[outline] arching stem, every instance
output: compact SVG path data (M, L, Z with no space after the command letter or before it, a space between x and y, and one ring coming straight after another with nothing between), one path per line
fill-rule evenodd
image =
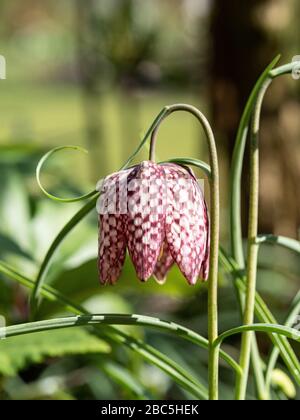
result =
M210 186L211 200L211 238L210 261L210 267L208 285L208 328L209 350L209 396L211 400L218 400L218 381L219 347L213 346L213 342L217 339L218 335L218 263L219 241L219 173L217 151L214 136L211 128L205 116L196 108L192 106L184 104L175 104L165 108L166 112L152 131L150 145L150 160L155 160L155 151L157 140L158 131L162 122L171 114L178 111L188 112L197 118L204 130L207 139L209 152L211 172Z

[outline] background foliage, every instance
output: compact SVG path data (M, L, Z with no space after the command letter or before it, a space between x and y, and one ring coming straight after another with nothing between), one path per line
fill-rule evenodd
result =
M224 16L222 1L166 0L146 0L142 2L126 0L90 0L83 9L81 0L45 1L1 0L0 53L6 56L8 79L1 82L0 180L0 258L15 266L23 275L34 278L50 243L62 227L79 208L80 204L57 204L43 197L37 187L34 174L36 165L43 153L51 147L70 143L84 146L90 150L88 158L76 153L62 153L53 164L49 163L43 181L53 193L64 196L77 195L92 189L100 177L118 169L137 145L145 129L164 105L175 102L192 103L211 115L220 151L222 208L222 243L228 244L228 169L237 123L247 96L257 76L278 50L284 51L284 62L299 52L298 3L293 0L247 1L244 15L238 1L233 1L230 15L219 25L219 15ZM80 328L13 338L0 343L0 399L171 398L191 398L190 394L177 387L169 377L131 352L103 337L97 337ZM93 313L142 313L179 321L206 336L207 315L207 285L188 286L175 267L166 284L162 288L152 280L142 286L136 279L131 263L127 262L121 280L114 288L102 288L98 285L96 267L97 235L95 212L77 227L58 250L46 282ZM298 178L300 165L298 84L288 77L275 83L266 100L263 125L262 180L260 217L261 231L298 237L300 214ZM284 320L288 306L299 290L299 257L278 247L263 245L260 252L258 288L280 322ZM158 155L161 160L176 156L195 156L205 160L206 152L202 135L190 116L173 117L162 129ZM207 353L193 346L153 331L143 331L134 327L122 327L170 356L189 371L195 371L203 384L206 380ZM28 290L14 283L4 274L0 274L0 312L9 324L28 321ZM221 270L220 279L220 332L241 324L231 277ZM221 365L221 398L232 398L233 373ZM44 300L37 317L46 318L62 315L65 310L57 303ZM239 344L239 336L226 341L225 350L235 357ZM258 337L263 356L269 355L270 342L263 336ZM254 397L254 389L250 387L249 399ZM243 200L247 200L248 192L245 187ZM286 398L280 391L275 397Z

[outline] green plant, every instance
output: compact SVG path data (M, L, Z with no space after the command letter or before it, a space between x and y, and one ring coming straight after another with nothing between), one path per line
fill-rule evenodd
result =
M30 302L32 321L27 323L0 328L0 335L9 338L26 334L66 328L91 326L95 341L91 336L80 352L109 352L109 345L124 346L168 374L178 385L197 398L215 400L219 399L219 362L223 359L236 376L236 399L241 400L246 398L249 381L249 371L251 362L258 399L271 399L273 389L273 373L280 355L295 383L300 386L300 362L289 340L300 342L300 332L292 327L295 317L299 313L300 301L299 293L293 302L285 325L279 325L275 317L256 290L259 247L264 243L277 244L300 255L299 242L288 238L265 235L258 235L259 137L260 117L264 96L273 79L292 72L297 62L275 68L279 58L278 56L266 69L255 86L249 98L238 130L231 171L230 223L231 241L231 252L226 252L219 244L219 173L217 151L212 129L204 115L197 108L184 104L166 106L157 116L136 150L121 169L128 168L150 138L150 160L154 160L158 130L162 122L170 115L178 111L188 112L198 119L204 130L208 143L210 161L209 165L199 160L190 158L175 158L164 162L187 166L193 166L202 170L207 177L210 185L211 211L211 225L210 266L208 284L208 340L196 332L177 323L143 315L125 314L92 314L57 290L46 282L56 252L69 233L95 208L100 193L95 190L76 198L59 198L47 192L41 181L41 171L45 162L54 154L65 149L83 150L76 146L64 146L53 149L42 158L37 168L37 178L39 186L48 197L59 202L77 202L90 199L60 231L50 246L39 268L36 278L32 280L4 261L0 262L0 273L32 290ZM137 336L130 330L120 330L117 325L123 325L156 329L192 343L208 352L208 385L197 376L197 372L191 372ZM220 265L230 277L237 292L243 325L220 333L218 319L218 276ZM246 141L250 139L250 191L247 254L245 262L241 229L241 208L240 201L241 177ZM102 370L122 386L129 388L130 392L145 399L149 395L130 376L128 372L109 361L102 365ZM43 298L55 302L72 315L53 319L37 320ZM224 340L237 334L243 334L239 362L221 348ZM268 361L262 361L256 339L255 332L267 333L273 344L273 349ZM39 361L47 354L68 354L69 348L62 348L56 343L54 334L48 348L39 350L34 357ZM0 344L0 357L5 357L5 347L11 346L8 340L3 346L2 353ZM19 356L20 364L25 356L21 352ZM255 324L255 316L260 322ZM17 368L11 363L12 370Z

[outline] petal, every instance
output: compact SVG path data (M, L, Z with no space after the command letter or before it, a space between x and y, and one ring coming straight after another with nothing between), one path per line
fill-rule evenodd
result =
M154 272L154 276L156 280L159 284L163 284L166 280L166 276L168 272L174 263L174 260L168 246L167 242L165 241L161 249L161 255L160 255L156 264Z
M206 245L206 250L203 262L201 267L200 276L204 281L208 280L209 275L210 245L210 225L208 212L207 207L205 202L204 201L205 209L205 222L207 234Z
M97 204L97 210L99 214L99 236L98 259L98 266L100 281L103 284L114 284L117 280L124 264L126 253L126 242L125 231L127 206L124 207L124 195L127 190L127 178L131 171L127 170L112 174L102 182L98 183L101 194Z
M164 229L164 205L163 207L164 172L162 167L154 163L146 161L142 163L133 170L128 179L128 210L126 230L126 236L128 249L139 279L146 281L153 273L158 259L165 234Z
M97 202L97 210L98 214L127 214L127 181L130 174L135 168L131 168L131 169L118 172L110 175L103 180L100 180L97 184L96 190L101 193L99 198Z
M167 195L168 199L167 203L165 227L167 240L170 251L179 268L190 284L195 284L200 273L202 264L205 259L207 243L207 231L206 216L204 199L202 190L193 176L183 168L174 165L172 166L168 165L165 169L167 180Z
M98 266L100 281L103 284L114 284L117 280L120 274L124 264L126 253L126 242L124 232L124 215L117 215L105 214L99 216L99 233Z

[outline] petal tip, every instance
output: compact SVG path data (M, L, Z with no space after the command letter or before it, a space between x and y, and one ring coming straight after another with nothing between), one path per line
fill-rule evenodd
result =
M166 283L167 277L168 276L162 277L158 277L157 275L153 275L153 277L157 284L162 285L164 285Z
M187 278L188 284L191 286L195 286L197 284L198 276L196 276L192 278Z

